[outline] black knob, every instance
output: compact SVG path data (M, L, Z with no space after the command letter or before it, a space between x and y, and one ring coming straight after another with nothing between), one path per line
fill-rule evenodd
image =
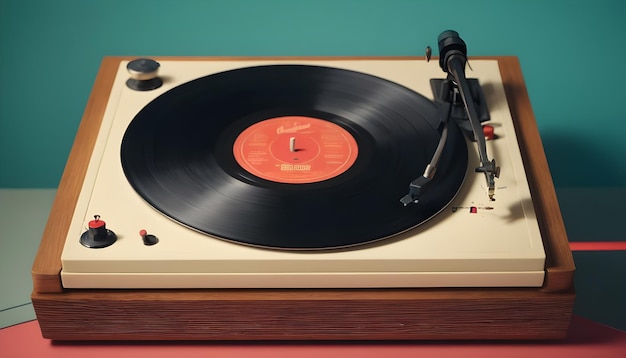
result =
M149 234L148 234L146 230L141 230L140 233L140 235L142 238L144 245L149 246L153 245L157 243L158 243L158 239L155 235Z
M129 88L139 91L149 91L161 87L163 82L157 75L160 64L152 59L144 58L141 58L131 61L127 65L127 70L130 76L126 83Z
M80 243L84 246L90 248L103 248L111 245L116 242L117 238L116 234L112 231L106 228L106 223L102 220L100 220L100 215L95 215L94 220L90 221L88 226L88 230L83 233L80 238Z

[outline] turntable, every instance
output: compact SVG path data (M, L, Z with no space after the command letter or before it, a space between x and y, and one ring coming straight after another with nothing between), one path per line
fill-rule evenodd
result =
M104 58L82 121L33 268L33 303L45 338L64 340L89 339L314 340L392 339L561 339L567 330L574 299L572 280L574 267L549 172L516 57L471 58L465 82L465 44L454 35L450 43L440 43L441 62L412 58ZM449 59L461 53L461 67Z

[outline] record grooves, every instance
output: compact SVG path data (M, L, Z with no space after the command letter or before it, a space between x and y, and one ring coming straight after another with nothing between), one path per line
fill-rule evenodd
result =
M435 177L417 205L403 207L398 199L406 194L409 182L422 174L438 143L441 109L426 98L393 82L362 73L326 67L295 65L274 65L236 69L196 79L164 93L142 109L128 126L121 145L121 163L129 183L142 198L162 214L186 226L222 239L255 246L285 249L325 249L351 246L379 240L413 228L441 211L457 193L467 172L467 148L464 138L454 124L449 127L448 140ZM246 129L265 121L289 116L305 117L329 122L354 139L358 155L348 168L321 180L292 183L264 179L243 168L234 157L235 141Z

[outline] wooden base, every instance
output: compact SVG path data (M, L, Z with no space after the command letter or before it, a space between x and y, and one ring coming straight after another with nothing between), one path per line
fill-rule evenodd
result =
M33 298L44 337L68 340L191 340L375 340L438 339L564 339L569 323L574 295L540 293L535 290L511 290L468 290L320 290L168 291L146 291L136 292L112 291L67 292L56 294L35 294Z
M517 58L513 57L495 57L498 61L513 118L546 251L546 279L542 288L426 289L346 289L148 290L71 290L62 288L60 276L62 248L98 132L112 83L120 61L133 58L109 57L104 59L66 166L33 267L33 303L44 337L59 340L379 340L452 339L560 339L566 336L574 301L573 279L574 265L549 170ZM211 60L211 58L162 58L169 60ZM242 57L229 60L246 61Z

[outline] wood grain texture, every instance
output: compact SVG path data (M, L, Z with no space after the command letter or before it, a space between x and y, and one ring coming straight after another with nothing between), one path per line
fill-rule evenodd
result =
M110 299L111 292L73 292L68 297L60 294L36 295L35 299L40 323L45 337L66 340L157 340L354 340L455 339L562 339L567 331L573 302L573 294L554 294L540 293L535 290L427 290L336 290L332 291L310 290L287 291L271 290L263 291L227 290L116 292L115 300Z
M32 269L34 292L62 292L62 286L60 281L61 263L61 254L74 211L97 137L119 62L111 58L106 58L102 63L90 96L65 168L51 210Z
M500 69L516 131L533 201L544 243L546 254L546 278L542 290L555 292L570 290L573 285L573 275L575 268L569 245L565 228L544 149L538 130L519 63L516 57L499 58Z
M109 57L104 59L78 131L32 270L34 286L32 300L44 337L60 340L264 340L461 339L559 339L566 335L574 301L573 282L574 266L551 177L518 61L516 57L497 57L516 129L547 254L546 279L542 288L514 289L332 289L168 290L68 290L62 288L60 277L62 248L106 106L110 89L120 61L133 59L128 57ZM245 61L253 58L210 58L168 57L155 60L220 60ZM385 59L410 59L405 56ZM371 58L349 58L354 60Z

